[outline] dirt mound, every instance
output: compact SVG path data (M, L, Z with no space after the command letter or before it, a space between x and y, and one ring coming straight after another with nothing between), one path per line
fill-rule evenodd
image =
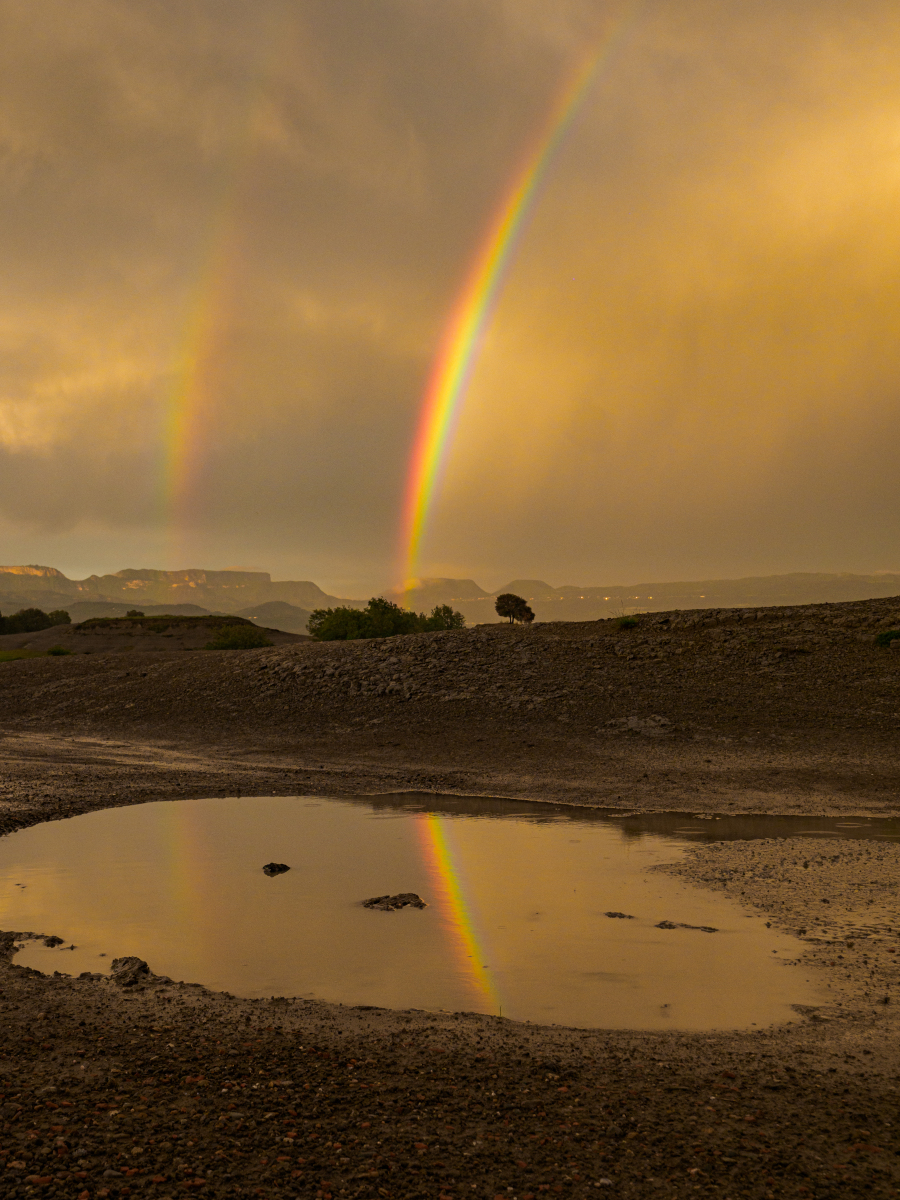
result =
M254 622L235 616L222 615L190 616L165 614L135 618L123 617L96 617L78 624L56 626L34 633L0 635L0 650L25 650L43 652L57 646L76 654L91 654L127 651L166 651L203 649L226 627L242 625L260 629ZM279 646L304 640L297 635L278 630L261 629L274 645Z

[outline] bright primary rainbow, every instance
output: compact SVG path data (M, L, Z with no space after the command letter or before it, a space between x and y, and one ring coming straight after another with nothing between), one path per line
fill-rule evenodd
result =
M606 60L627 22L622 18L600 47L582 64L557 99L486 230L448 320L425 389L408 469L401 521L401 551L404 588L414 587L424 533L464 400L486 332L521 235L552 161L587 95L601 62ZM635 14L637 2L626 11L626 16Z
M477 933L475 915L464 893L461 871L447 836L446 822L435 813L427 813L420 823L421 843L426 864L431 873L433 886L445 920L456 945L455 949L462 975L466 978L476 1001L490 1013L502 1015L501 1004L495 972L491 965L485 963L485 948Z

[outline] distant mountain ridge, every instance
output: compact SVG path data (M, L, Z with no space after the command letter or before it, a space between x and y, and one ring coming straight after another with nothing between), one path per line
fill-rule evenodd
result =
M235 613L242 609L276 601L307 610L337 605L362 606L362 601L330 596L311 581L273 581L268 572L186 570L126 569L110 575L94 575L82 580L71 580L53 567L31 566L0 566L0 610L9 610L12 606L65 607L67 602L86 601L141 607L145 605L196 605L207 610Z
M497 595L508 591L526 598L539 620L595 620L625 612L707 608L737 608L862 600L900 595L900 572L867 574L800 573L732 579L599 586L552 585L536 579L517 579L490 593L471 579L423 578L409 591L388 591L383 594L418 611L430 612L437 604L449 604L463 613L469 624L497 622L494 604ZM0 612L9 613L23 607L66 608L76 621L102 615L122 615L130 608L155 611L236 614L287 632L303 632L311 609L338 606L363 607L366 601L330 596L312 581L273 581L267 571L126 569L112 574L72 580L55 568L31 564L0 567Z
M488 594L470 579L423 579L410 591L389 593L416 610L426 610L436 604L449 604L463 612L469 624L497 621L493 603L498 594L510 592L526 599L540 621L567 620L594 620L629 612L657 612L678 609L758 607L871 599L900 595L900 573L863 574L798 573L729 579L599 586L551 585L541 580L517 579Z

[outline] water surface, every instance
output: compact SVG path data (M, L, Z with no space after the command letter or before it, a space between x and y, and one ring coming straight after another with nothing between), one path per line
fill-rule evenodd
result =
M678 859L690 839L714 824L675 816L678 831L651 832L589 810L526 803L409 795L337 800L309 797L221 798L150 803L51 822L0 839L0 928L60 935L74 950L26 946L15 961L46 971L106 971L112 956L138 954L158 973L246 996L300 996L357 1005L492 1012L523 1020L588 1027L715 1029L762 1025L796 1018L792 1005L821 1002L796 960L804 948L799 940L775 932L728 897L701 890L648 868ZM419 892L429 907L388 913L364 909L362 899L406 891ZM289 864L290 872L270 879L260 868L272 860ZM718 930L656 928L661 920Z

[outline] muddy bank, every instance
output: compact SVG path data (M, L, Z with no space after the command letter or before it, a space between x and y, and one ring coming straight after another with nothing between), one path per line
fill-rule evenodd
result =
M896 963L896 848L792 840L702 846L679 868L702 887L725 887L787 930L806 929L804 963L834 996L792 1026L722 1035L608 1033L527 1026L484 1016L357 1010L303 1001L249 1002L155 979L125 989L107 981L46 978L15 966L9 937L0 967L0 1077L4 1196L230 1195L387 1197L595 1195L760 1197L895 1196L898 1184ZM670 614L624 632L608 622L517 631L499 628L350 645L303 644L245 653L142 654L139 670L112 653L0 665L0 830L5 831L106 806L193 795L348 794L409 790L549 799L646 811L895 814L900 790L895 738L900 656L871 640L899 620L897 600L743 613Z
M900 845L894 843L796 837L787 839L758 840L751 843L718 843L692 848L686 861L659 869L702 886L727 892L746 906L762 911L776 928L802 937L809 947L803 960L822 975L830 998L819 1015L835 1019L845 1009L856 1016L870 1012L875 1016L900 1003Z
M301 1001L241 1001L164 981L123 988L107 982L47 979L7 964L6 954L0 972L0 1062L5 1196L172 1196L195 1190L211 1196L508 1197L627 1195L754 1197L895 1195L898 1178L896 1029L886 1012L734 1035L624 1034L531 1027L480 1015L357 1010Z
M805 942L800 965L822 989L822 1003L803 1009L800 1024L723 1034L607 1032L533 1026L481 1015L363 1009L292 999L244 1001L128 968L104 979L46 977L15 966L14 939L6 934L0 964L0 1094L5 1196L175 1196L191 1189L213 1196L510 1197L625 1195L760 1197L894 1196L900 1183L898 985L900 847L893 843L791 838L704 844L671 869L703 887L722 888Z

